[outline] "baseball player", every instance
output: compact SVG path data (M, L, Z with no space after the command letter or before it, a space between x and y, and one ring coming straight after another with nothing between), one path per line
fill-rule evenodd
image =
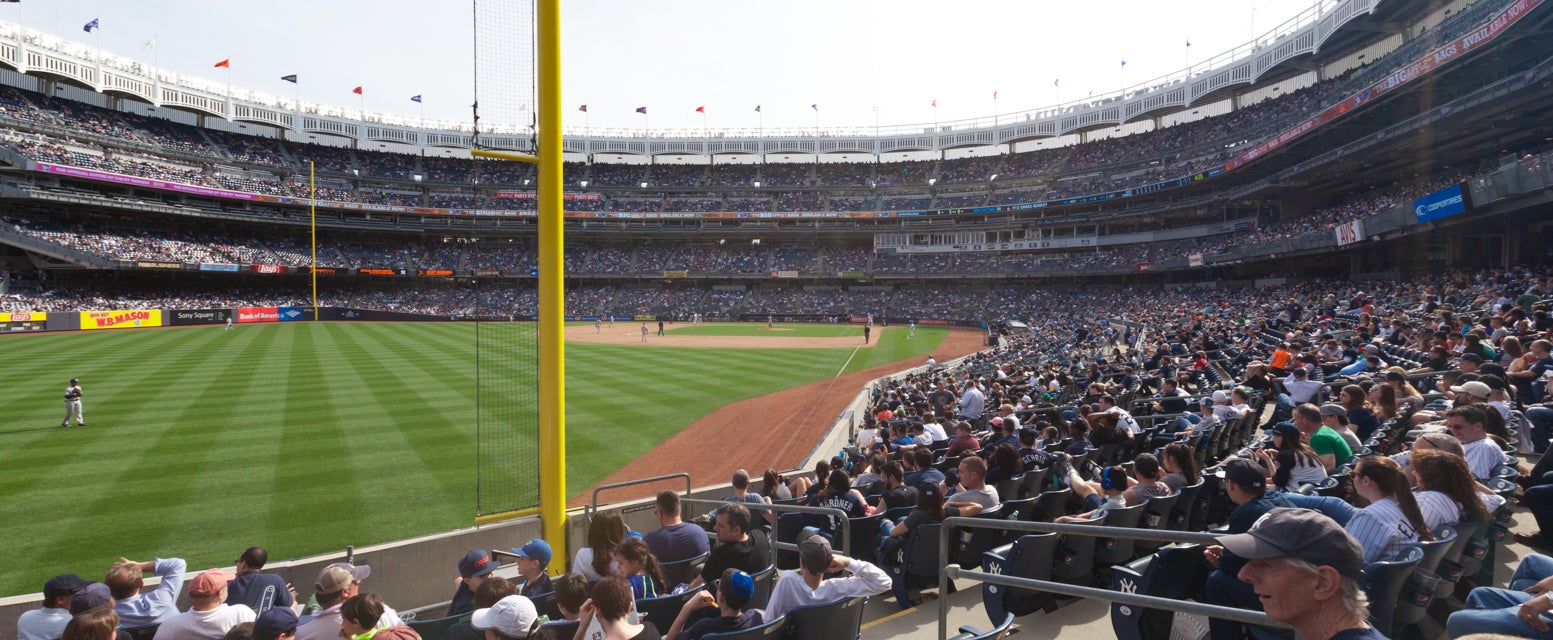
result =
M641 325L641 342L646 343L648 338L649 330L648 326L645 321Z
M909 325L908 338L909 339L913 338L915 332L916 324L915 320L911 320Z
M81 401L82 395L82 390L76 378L72 378L64 394L66 413L60 427L68 427L69 420L73 414L79 427L86 427L84 420Z
M602 318L596 318L595 322L595 326L596 334L600 334L602 327Z
M225 321L225 330L229 331L233 329L233 319L229 314Z

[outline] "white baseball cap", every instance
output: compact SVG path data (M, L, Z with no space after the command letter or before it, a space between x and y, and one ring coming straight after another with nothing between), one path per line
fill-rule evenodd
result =
M506 636L516 638L526 638L539 627L538 614L535 606L530 599L521 595L510 595L502 599L489 608L474 611L470 620L471 626L478 630L494 629Z

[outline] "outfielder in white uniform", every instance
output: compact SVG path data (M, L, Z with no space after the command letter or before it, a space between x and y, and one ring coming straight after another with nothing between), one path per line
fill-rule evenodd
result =
M84 420L81 401L82 396L82 392L77 379L72 378L64 394L66 411L61 427L67 427L72 414L74 416L78 426L83 427L87 426Z
M231 316L227 316L225 323L225 330L229 331L233 329L233 320Z
M909 325L908 340L914 337L915 330L916 326L916 321L912 320Z
M601 333L602 323L602 319L595 319L595 326L596 334Z
M641 342L646 343L648 338L649 330L648 325L644 322L641 326Z

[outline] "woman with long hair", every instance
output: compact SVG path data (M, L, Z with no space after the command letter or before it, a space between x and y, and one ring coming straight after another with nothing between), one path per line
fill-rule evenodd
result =
M1369 501L1369 505L1355 512L1345 528L1360 544L1364 552L1364 563L1396 559L1407 544L1418 541L1429 541L1435 539L1426 524L1410 489L1407 478L1396 461L1380 456L1368 456L1361 459L1352 473L1355 492Z
M1497 361L1508 370L1526 354L1519 338L1513 335L1503 337L1500 343L1501 352Z
M1466 522L1486 522L1490 516L1469 467L1462 457L1437 448L1418 448L1411 452L1409 465L1417 484L1414 496L1426 525L1432 530L1444 525Z
M1262 459L1262 467L1273 470L1269 488L1286 492L1297 492L1302 484L1319 484L1329 476L1319 456L1301 437L1299 429L1290 423L1281 423L1273 428L1273 450L1262 449L1257 452Z
M625 538L628 530L619 511L610 510L597 513L589 524L587 532L587 545L576 552L571 567L572 572L581 574L595 582L614 573L613 552Z
M764 473L760 495L770 502L791 499L792 495L782 476L773 469L768 468Z
M1391 367L1385 376L1386 386L1391 387L1397 400L1400 412L1400 405L1404 403L1411 405L1413 412L1424 407L1425 402L1421 392L1412 385L1406 378L1407 372L1400 367Z
M1347 385L1340 391L1339 402L1348 412L1348 421L1361 442L1367 440L1374 431L1380 427L1381 423L1374 413L1363 388L1357 385Z
M632 536L626 538L615 550L614 555L618 573L622 577L626 578L631 585L634 599L654 598L666 594L666 587L660 566L656 558L649 550L644 540L640 537Z
M1178 491L1185 487L1197 484L1200 480L1199 470L1192 449L1183 443L1171 443L1164 448L1161 462L1167 472L1162 481L1174 491Z
M1396 391L1390 384L1374 384L1368 394L1368 400L1371 405L1378 420L1384 422L1398 418L1399 409Z
M996 486L1000 482L1014 478L1023 473L1023 463L1018 451L1014 446L1008 443L1002 443L993 449L988 473L984 481L988 485Z

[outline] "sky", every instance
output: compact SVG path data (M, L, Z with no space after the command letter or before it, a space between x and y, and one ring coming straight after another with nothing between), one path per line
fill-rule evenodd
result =
M1104 3L988 0L950 3L909 0L565 0L562 4L563 106L567 128L754 129L833 127L860 127L927 124L1042 108L1162 77L1243 44L1311 8L1313 0L1109 0ZM199 0L24 0L0 5L0 19L214 83L311 102L417 118L469 121L473 90L472 10L469 3L396 0L272 0L261 4ZM522 117L510 103L528 102L526 86L503 91L503 117ZM300 76L296 86L279 80L288 73ZM100 27L92 34L81 28L95 18ZM230 58L230 71L212 65Z

